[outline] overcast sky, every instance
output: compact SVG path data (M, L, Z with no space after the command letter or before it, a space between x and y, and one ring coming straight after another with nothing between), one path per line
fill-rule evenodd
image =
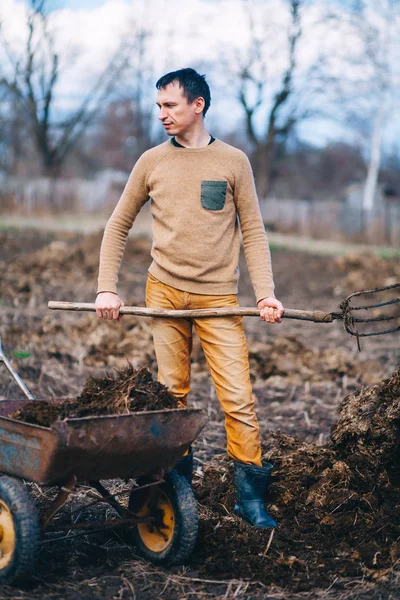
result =
M210 123L217 121L229 129L242 115L240 107L228 93L226 83L216 76L216 69L227 56L231 62L236 52L245 52L248 39L242 0L48 0L48 5L52 10L52 24L60 53L64 58L63 75L57 88L57 96L60 110L73 105L90 87L118 47L121 39L132 31L138 22L154 31L151 43L153 70L156 78L168 71L187 66L204 65L212 87L213 102L208 118ZM314 9L308 11L304 26L304 36L299 55L299 72L305 74L322 48L337 71L344 70L344 61L350 53L357 55L357 43L347 35L326 25L316 24L324 0L313 2ZM255 23L274 42L265 46L275 50L269 61L268 72L269 81L278 80L286 63L285 40L288 15L284 0L257 1L253 2L261 12L267 4L274 7L268 14L268 22L260 20ZM27 0L0 0L0 19L3 23L3 30L15 50L23 43ZM309 141L322 144L331 139L348 135L344 128L334 123L320 120L311 127L307 124L301 129L303 137ZM400 130L399 118L396 114L392 120L389 134ZM349 5L350 0L330 0L331 4ZM349 67L347 72L351 78L354 67Z

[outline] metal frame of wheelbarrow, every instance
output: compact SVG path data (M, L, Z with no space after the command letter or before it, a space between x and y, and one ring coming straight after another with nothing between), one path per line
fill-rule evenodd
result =
M186 494L192 494L189 484L172 471L175 464L189 447L205 425L208 417L199 409L172 409L105 416L74 418L57 421L50 427L34 425L12 419L7 416L29 401L4 401L0 403L0 472L11 477L41 485L58 486L59 492L40 521L41 538L45 540L46 533L74 530L81 530L85 533L123 526L131 528L149 522L149 527L157 529L162 540L164 526L162 510L158 510L153 514L143 514L131 510L131 497L137 493L142 499L171 482ZM101 497L86 505L85 509L99 502L107 502L115 509L120 518L74 523L51 522L80 483L86 483L98 491ZM103 485L99 480L136 478L136 485L132 486L129 508L124 507ZM173 564L163 552L154 554L154 561L163 564ZM197 519L196 532L189 532L194 545L197 534ZM157 492L159 497L166 493Z

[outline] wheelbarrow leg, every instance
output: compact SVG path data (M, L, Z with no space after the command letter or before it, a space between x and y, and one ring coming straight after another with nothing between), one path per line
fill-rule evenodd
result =
M127 509L119 503L115 496L110 493L99 481L90 481L89 484L101 494L103 498L103 500L109 503L119 515L122 518L131 518L132 516L136 516L132 511ZM131 492L132 494L136 491L142 491L146 488L149 488L161 484L159 483L164 480L160 479L141 486L137 488L133 488Z
M89 481L90 485L95 489L102 495L103 499L109 503L119 515L121 518L128 517L132 516L132 513L122 506L110 492L98 481Z
M41 520L41 528L43 532L49 522L67 501L70 494L75 490L77 483L77 479L75 475L71 475L71 476L64 485L60 487L60 490L58 494L51 504L49 509L46 513Z

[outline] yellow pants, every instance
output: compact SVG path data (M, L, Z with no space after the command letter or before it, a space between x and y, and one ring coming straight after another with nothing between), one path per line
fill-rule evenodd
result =
M261 456L258 421L255 414L250 379L247 343L240 317L215 317L189 320L158 318L151 319L155 350L158 366L158 380L169 388L172 394L178 398L181 406L186 406L187 396L190 390L190 374L191 368L190 357L192 346L192 330L193 324L199 337L215 387L218 400L225 414L225 423L227 438L227 452L230 457L241 462L261 465ZM232 307L239 306L236 295L227 295L219 296L195 294L178 290L159 281L149 273L146 288L146 305L150 308L177 309L175 310Z

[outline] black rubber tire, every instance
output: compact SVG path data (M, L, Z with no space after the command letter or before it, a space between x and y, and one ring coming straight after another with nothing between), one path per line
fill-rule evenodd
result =
M172 507L174 519L174 529L172 538L167 548L159 552L155 552L144 543L137 526L132 528L132 540L136 547L138 554L156 565L171 566L185 563L189 558L196 543L198 532L198 513L197 504L191 487L185 478L174 470L164 476L165 481L157 486L167 497ZM131 492L129 503L129 509L136 514L146 501L150 488L146 490Z
M9 585L29 577L36 564L40 545L40 528L38 514L36 508L29 492L25 486L16 479L6 476L0 476L0 499L9 510L11 515L15 533L15 545L10 560L7 565L0 569L0 585Z

